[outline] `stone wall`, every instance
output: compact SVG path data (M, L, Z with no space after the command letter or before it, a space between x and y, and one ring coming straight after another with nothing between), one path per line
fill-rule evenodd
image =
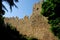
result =
M26 16L22 19L17 18L19 17L13 18L15 17L9 18L5 18L5 23L10 23L15 27L16 27L18 31L24 35L30 36L31 37L35 37L39 39L40 40L57 40L57 38L52 34L50 30L49 31L50 25L46 22L48 22L47 18L43 16L40 14L41 8L41 3L39 2L40 3L36 3L33 7L33 11L31 17L30 15L30 19L28 16Z

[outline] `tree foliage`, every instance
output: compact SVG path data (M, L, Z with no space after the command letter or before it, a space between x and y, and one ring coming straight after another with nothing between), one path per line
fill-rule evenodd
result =
M13 6L17 7L15 3L13 2L18 2L18 0L2 0L3 3L4 1L7 2L10 7L11 11L12 10L12 6ZM3 8L8 11L5 6L5 5L2 4L2 8Z
M17 28L11 29L11 26L8 24L3 25L5 26L0 27L0 40L26 40L28 39L23 36L25 35L20 34L18 33L20 32L15 29Z
M41 14L46 17L48 17L48 23L51 24L51 30L54 34L56 36L60 39L60 0L45 0L47 1L43 2L42 7L42 13Z

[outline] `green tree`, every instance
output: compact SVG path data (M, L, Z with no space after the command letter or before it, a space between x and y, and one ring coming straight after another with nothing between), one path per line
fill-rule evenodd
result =
M47 1L43 2L42 7L42 13L40 13L46 17L48 17L48 23L51 24L51 30L54 34L56 36L60 39L60 0L45 0Z

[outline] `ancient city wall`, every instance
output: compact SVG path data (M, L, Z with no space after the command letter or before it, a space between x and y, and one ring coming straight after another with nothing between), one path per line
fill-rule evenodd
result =
M19 17L13 18L15 17L9 18L5 18L5 23L10 23L15 27L16 27L19 32L23 34L31 37L35 37L39 39L40 40L57 40L53 34L49 31L50 25L46 22L48 22L47 18L46 18L40 14L41 8L41 3L36 3L33 7L33 11L31 17L30 15L30 20L28 16L26 16L22 19L17 18Z

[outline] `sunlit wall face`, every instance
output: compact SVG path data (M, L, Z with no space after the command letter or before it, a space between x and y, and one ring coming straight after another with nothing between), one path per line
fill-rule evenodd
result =
M3 16L8 17L13 17L14 15L14 17L18 16L19 18L23 18L25 15L30 16L31 12L32 14L33 6L34 4L40 1L41 0L19 0L19 2L15 4L19 7L17 8L13 7L12 10L12 12L10 11L9 6L7 3L3 2L3 3L6 7L8 9L8 13L6 10L6 14Z

